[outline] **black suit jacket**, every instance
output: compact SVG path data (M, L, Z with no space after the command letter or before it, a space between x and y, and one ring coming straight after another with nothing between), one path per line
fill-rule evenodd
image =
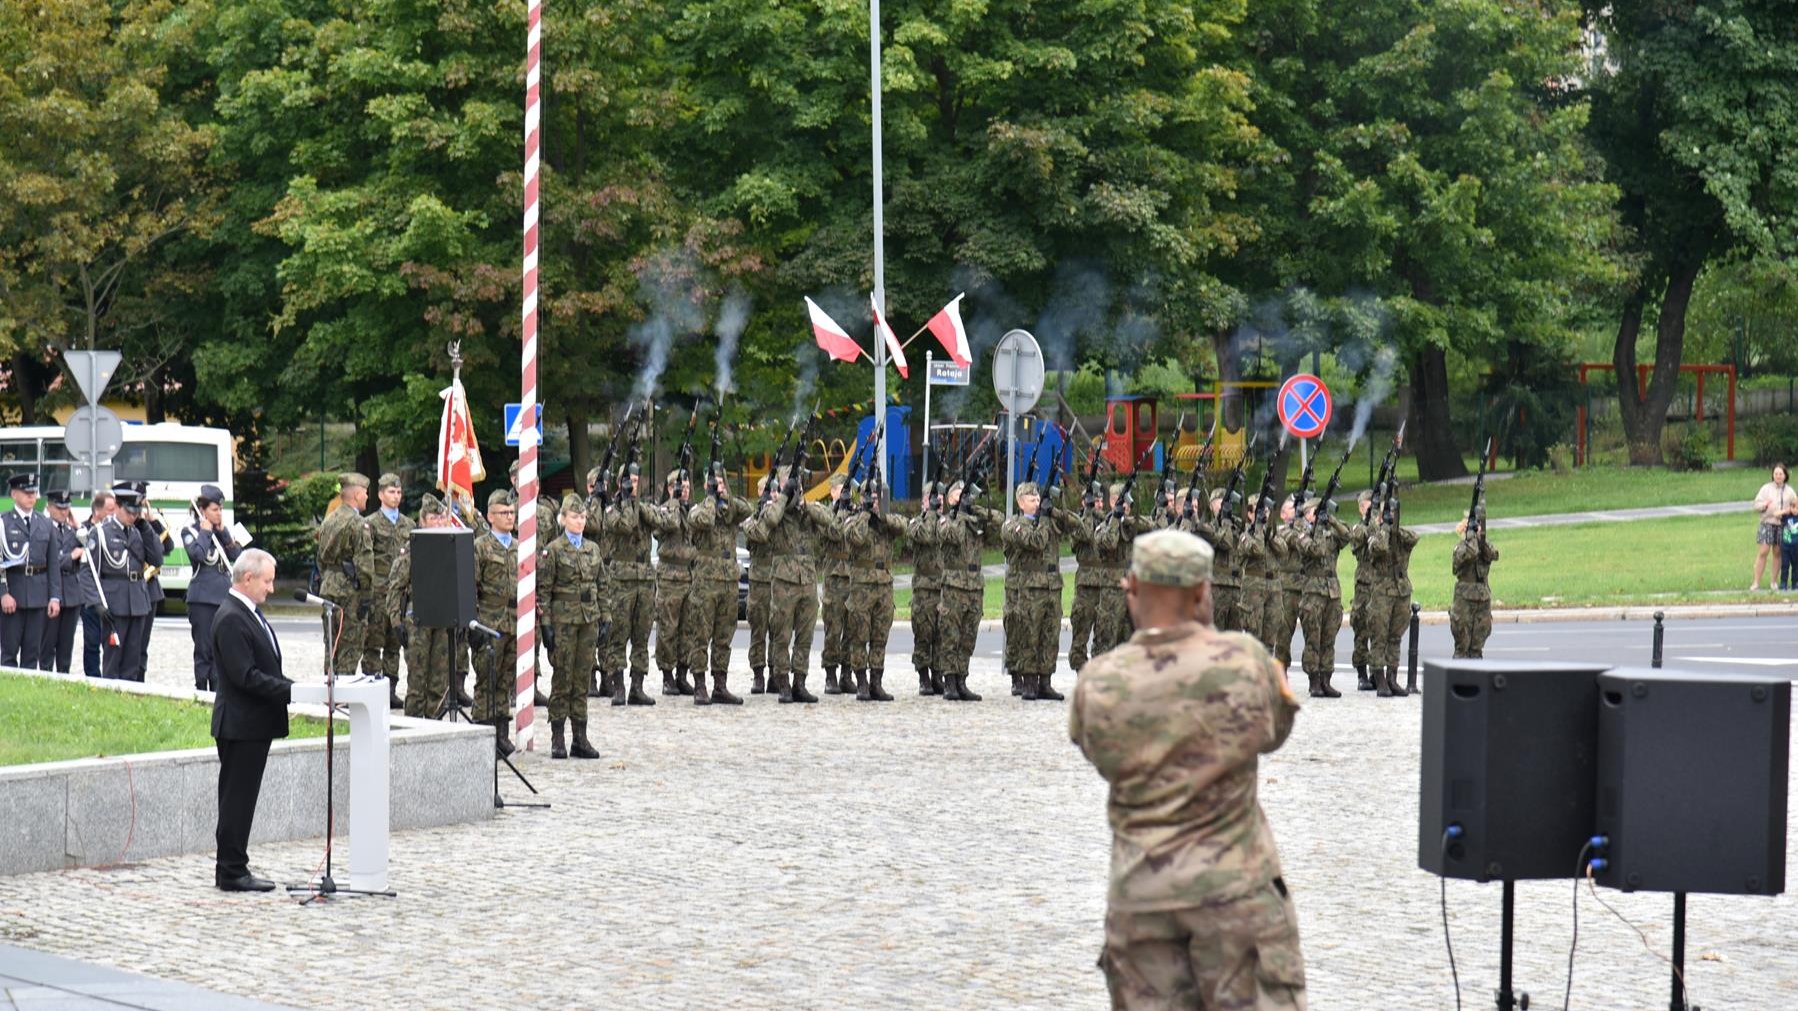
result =
M214 658L219 680L210 732L218 740L267 740L288 736L288 707L294 682L282 675L281 655L255 614L236 595L228 595L218 610L212 629Z

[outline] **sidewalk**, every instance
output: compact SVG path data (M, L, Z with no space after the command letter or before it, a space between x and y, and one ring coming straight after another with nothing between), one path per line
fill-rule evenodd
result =
M210 991L0 943L0 1011L118 1011L123 1008L144 1011L294 1011L286 1007Z

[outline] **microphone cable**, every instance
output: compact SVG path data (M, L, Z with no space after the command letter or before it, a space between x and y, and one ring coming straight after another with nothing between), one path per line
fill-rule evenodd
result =
M1439 875L1441 920L1443 926L1444 940L1455 990L1456 1011L1462 1011L1462 997L1457 968L1453 951L1446 900L1446 888L1447 874ZM1451 824L1445 828L1441 843L1442 856L1446 861L1450 841L1463 833L1458 824Z

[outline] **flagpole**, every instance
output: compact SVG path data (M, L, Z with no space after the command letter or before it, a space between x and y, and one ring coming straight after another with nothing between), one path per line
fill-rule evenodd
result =
M871 91L874 300L879 310L879 318L884 321L889 318L884 285L884 237L880 17L879 0L870 0ZM876 431L882 433L887 401L885 367L887 358L884 338L877 332L873 359L875 376L874 389ZM876 453L882 484L890 488L887 455L883 446L876 446Z
M920 327L916 332L905 340L901 345L901 350L905 349L920 336L928 330L929 326L928 321L924 326Z
M512 688L515 704L512 725L519 751L535 751L535 726L540 718L533 704L537 682L536 569L538 538L552 534L536 529L539 460L535 420L538 398L538 287L540 221L538 176L540 167L542 0L527 0L527 71L525 87L522 242L522 283L520 381L523 436L520 441L517 516L517 584Z

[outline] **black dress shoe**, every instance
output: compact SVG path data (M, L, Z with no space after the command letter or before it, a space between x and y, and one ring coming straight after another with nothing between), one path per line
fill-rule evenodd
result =
M217 888L224 891L241 892L269 892L274 890L276 886L272 881L256 877L250 874L235 878L215 878Z

